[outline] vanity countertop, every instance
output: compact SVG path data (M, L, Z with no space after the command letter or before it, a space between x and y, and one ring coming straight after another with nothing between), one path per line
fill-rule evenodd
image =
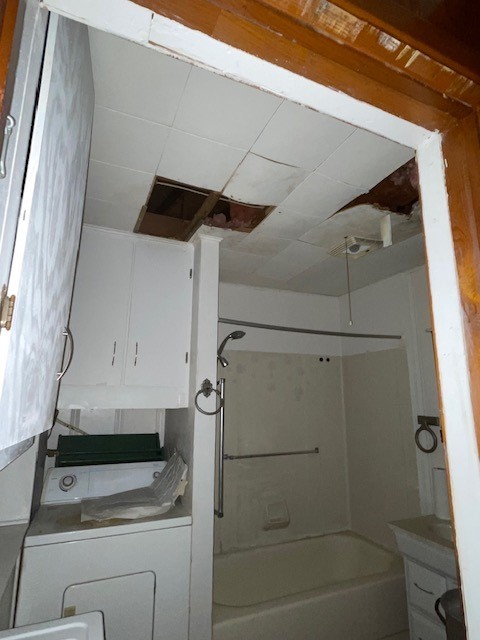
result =
M442 530L451 532L451 522L442 520L433 515L428 515L409 519L394 521L389 525L393 530L398 529L410 534L411 535L448 549L454 550L454 543L448 534L441 535Z
M441 573L456 581L457 577L455 551L453 540L451 525L448 521L441 520L433 515L429 515L388 523L395 535L398 548L401 554L421 563L432 567Z

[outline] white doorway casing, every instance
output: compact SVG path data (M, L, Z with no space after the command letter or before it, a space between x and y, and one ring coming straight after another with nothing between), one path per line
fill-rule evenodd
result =
M480 555L477 551L478 532L480 528L480 510L471 506L480 504L480 470L470 389L469 370L458 279L450 221L441 142L441 136L332 89L323 86L163 17L125 0L110 0L100 4L75 0L45 0L43 4L50 9L90 25L207 68L234 79L253 85L416 149L419 167L427 254L443 411L443 419L446 435L459 564L461 573L466 620L469 638L480 638L480 609L477 604L480 587ZM191 638L207 639L208 633L195 634L197 613L192 609Z

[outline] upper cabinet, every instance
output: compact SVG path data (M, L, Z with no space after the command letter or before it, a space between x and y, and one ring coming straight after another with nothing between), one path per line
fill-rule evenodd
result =
M70 325L74 341L74 353L71 365L61 384L58 406L62 408L168 408L188 406L189 357L191 329L193 249L190 244L147 238L85 225L83 232L73 298Z

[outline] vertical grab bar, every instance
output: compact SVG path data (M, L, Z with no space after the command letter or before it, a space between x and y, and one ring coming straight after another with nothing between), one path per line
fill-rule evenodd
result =
M218 518L223 518L224 514L223 510L224 506L224 429L225 407L225 378L221 378L218 383L221 401L220 400L219 423L218 446L218 469L217 502L218 508L213 511Z

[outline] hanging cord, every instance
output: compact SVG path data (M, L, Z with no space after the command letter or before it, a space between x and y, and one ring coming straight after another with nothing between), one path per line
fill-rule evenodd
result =
M348 249L347 236L343 239L345 239L345 248L346 266L347 284L348 294L349 316L349 326L353 326L352 311L351 294L350 275L349 266L348 253Z
M63 420L57 418L55 422L73 431L82 435L90 435L79 427L75 426L63 421Z
M55 411L53 424L49 434L49 436L51 432L56 423L57 423L65 427L70 430L80 434L83 435L90 435L90 434L83 430L81 428L66 422L59 418L58 417L59 412L57 408Z
M58 418L59 411L60 410L56 409L54 414L54 418L52 426L48 434L48 438L50 437L54 427L57 423L70 430L74 432L79 434L88 436L90 434L83 430L81 428L66 422ZM47 449L47 457L54 457L58 455L58 449Z

